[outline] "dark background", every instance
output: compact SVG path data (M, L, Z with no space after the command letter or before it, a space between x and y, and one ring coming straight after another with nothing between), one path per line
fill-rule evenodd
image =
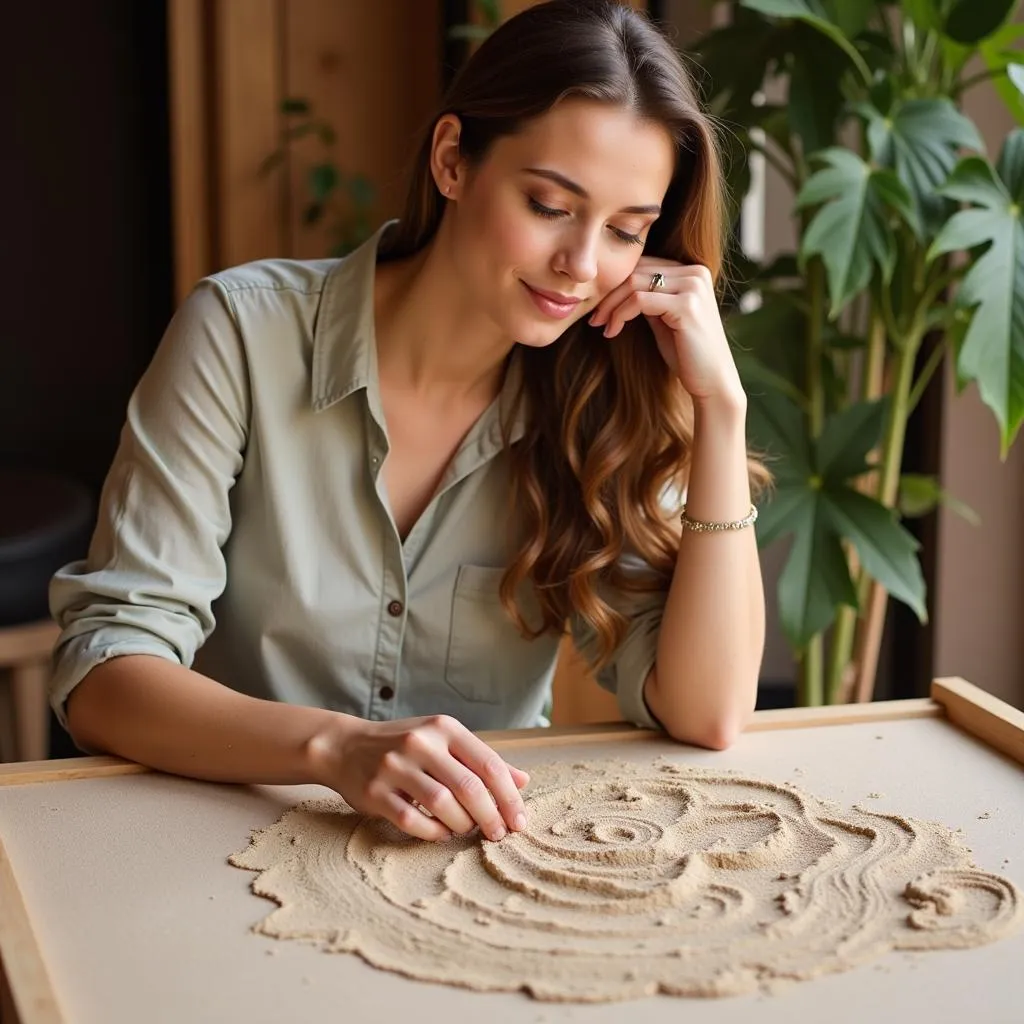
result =
M130 392L149 360L173 309L172 252L169 168L166 6L164 0L65 0L55 3L6 4L0 34L0 123L5 126L0 175L4 214L0 237L5 295L0 307L0 467L52 470L85 486L95 500L114 452ZM53 722L53 755L76 752L65 733Z
M5 198L2 245L6 297L0 305L0 464L48 469L70 476L96 492L111 461L130 391L152 354L172 310L172 256L169 177L166 6L163 0L67 0L57 3L19 3L5 8L0 43L0 118L6 138L0 172L0 194Z

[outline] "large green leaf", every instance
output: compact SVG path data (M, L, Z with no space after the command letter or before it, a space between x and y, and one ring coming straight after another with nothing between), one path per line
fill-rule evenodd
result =
M829 484L840 485L868 470L867 456L878 444L882 434L888 407L888 399L883 399L854 403L827 420L816 443L816 462L818 474Z
M1000 427L1003 458L1024 420L1024 210L1024 130L1016 129L1006 140L995 171L982 157L972 156L960 162L941 191L950 198L975 205L953 215L928 251L931 258L950 252L986 247L975 259L958 289L955 301L961 327L965 327L956 365L960 381L976 380L983 401L993 410Z
M806 400L801 392L785 377L771 369L755 356L744 352L734 352L733 357L745 391L748 395L753 394L757 395L763 393L759 389L765 388L782 393L797 405L806 405Z
M846 37L852 39L860 34L868 26L878 7L878 0L821 0L822 7L828 19L838 27Z
M943 23L943 0L901 0L900 4L904 17L909 16L914 25L919 29L940 31Z
M1024 34L1024 24L1015 22L1007 25L980 45L979 52L993 78L993 85L1018 125L1024 125L1024 66L1020 62L1022 58L1020 39Z
M789 382L793 389L802 393L806 371L803 340L806 335L806 316L793 299L784 292L765 289L762 293L762 302L757 308L745 313L735 311L724 320L727 333L737 350L750 354L771 373Z
M751 402L749 422L754 436L772 438L770 446L777 458L775 487L761 507L757 529L758 543L762 547L791 534L795 535L779 580L778 601L783 628L791 644L798 650L833 620L840 605L856 606L857 600L843 543L848 540L857 551L865 570L894 596L924 616L924 582L916 556L917 542L898 522L893 511L852 489L846 481L861 472L867 452L877 443L885 413L885 401L859 403L830 418L815 445L808 436L808 419L781 395Z
M896 245L889 219L892 210L897 210L909 223L915 223L915 215L906 189L892 170L871 167L852 151L835 147L815 155L828 165L808 178L796 199L797 208L823 204L804 233L800 250L802 265L815 255L822 257L827 273L832 317L836 317L852 297L869 285L875 266L880 270L883 282L890 282L896 258Z
M813 474L813 454L811 441L808 435L806 417L799 407L780 392L769 392L763 395L750 397L748 405L747 426L752 443L773 460L778 460L771 467L777 479L807 481Z
M789 63L789 79L787 99L788 126L799 139L805 157L835 143L839 118L846 102L841 88L841 76L837 74L835 53L831 48L822 46L820 34L799 21L794 27L792 52Z
M1017 5L1018 0L954 0L946 16L943 28L944 35L962 45L975 45L995 32L1006 21Z
M950 213L950 202L935 194L935 189L946 181L957 160L957 150L960 146L983 151L984 145L973 123L956 109L950 99L913 99L896 104L887 116L866 103L855 108L867 120L867 138L872 159L882 166L894 168L911 195L919 222L929 239L935 235Z
M890 595L911 607L922 623L928 620L925 602L926 587L917 555L918 542L897 520L894 512L868 497L850 488L831 488L823 496L827 514L835 530L852 543L866 572L886 589Z
M760 507L756 527L758 545L764 547L793 531L793 515L795 510L807 500L808 492L805 480L793 482L781 482L772 490L770 500L765 501Z
M742 6L770 16L800 20L813 27L830 39L843 50L866 84L871 81L871 73L863 58L852 41L847 37L839 26L830 21L823 6L816 0L740 0Z
M844 604L856 607L857 597L840 539L831 527L828 510L821 495L811 491L804 491L802 500L791 503L788 517L789 525L795 536L778 583L778 605L781 625L790 643L797 649L802 648L831 622L839 605Z
M786 33L754 12L737 11L735 20L731 24L711 30L688 47L687 51L706 72L707 80L702 83L704 95L718 117L730 123L750 124L757 111L753 96L761 91L770 66L781 59L786 52Z

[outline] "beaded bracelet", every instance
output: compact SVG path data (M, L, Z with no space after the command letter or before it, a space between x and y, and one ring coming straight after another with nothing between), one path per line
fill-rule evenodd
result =
M707 522L693 519L688 516L684 505L681 512L680 519L682 526L696 532L711 532L737 530L741 530L754 524L758 517L758 509L752 504L748 514L742 519L729 522Z

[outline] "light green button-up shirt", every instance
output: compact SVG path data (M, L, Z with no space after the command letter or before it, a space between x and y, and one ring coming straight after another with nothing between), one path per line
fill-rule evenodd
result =
M55 659L51 701L62 721L66 697L89 670L113 656L152 654L192 667L239 691L262 698L329 708L375 721L445 712L472 729L528 727L544 723L559 638L523 639L499 603L498 584L509 558L509 471L501 440L500 413L517 378L515 357L501 395L469 431L426 510L403 543L391 516L381 470L389 448L378 379L372 298L378 234L345 260L265 260L226 271L202 281L179 309L131 399L119 448L101 495L98 523L87 558L60 569L51 584L51 608L62 628ZM629 633L598 681L616 694L625 719L655 729L641 686L654 662L665 594L606 594L630 619ZM576 643L586 654L595 647L593 632L574 621ZM528 593L522 605L531 621Z

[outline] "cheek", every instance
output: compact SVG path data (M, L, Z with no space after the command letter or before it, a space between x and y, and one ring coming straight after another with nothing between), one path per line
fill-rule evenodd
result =
M621 253L613 252L605 257L599 269L599 290L602 295L606 295L630 278L640 258L639 247L629 247L627 251Z

